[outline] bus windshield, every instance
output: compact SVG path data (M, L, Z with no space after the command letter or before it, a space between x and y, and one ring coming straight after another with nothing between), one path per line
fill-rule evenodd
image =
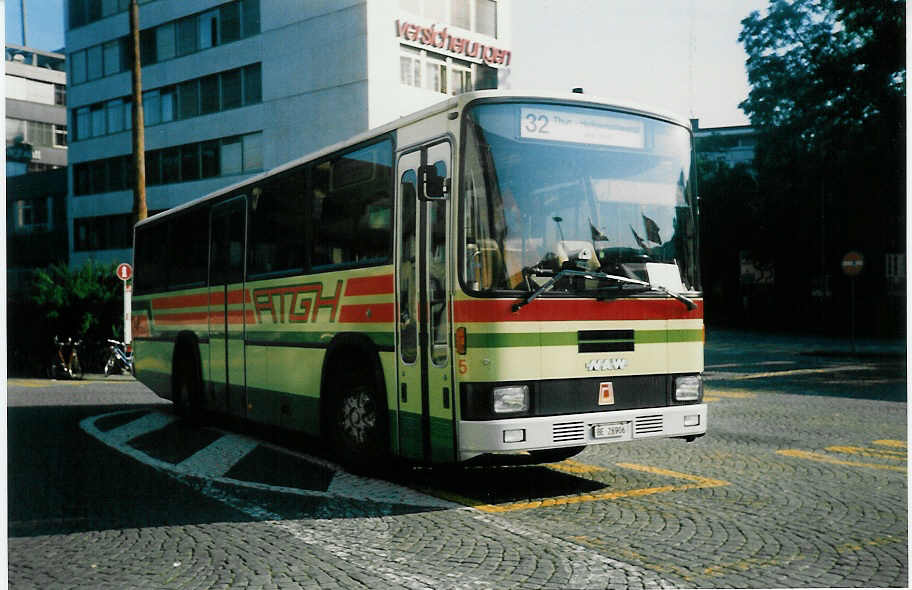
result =
M469 109L464 118L464 159L461 181L462 282L468 290L483 294L507 291L531 292L551 274L568 269L602 273L645 281L678 292L698 291L696 217L691 174L692 156L690 133L682 126L656 119L597 108L540 103L481 103ZM566 279L553 286L552 293L587 295L590 290L604 291L608 286L603 279ZM618 291L632 285L617 283Z

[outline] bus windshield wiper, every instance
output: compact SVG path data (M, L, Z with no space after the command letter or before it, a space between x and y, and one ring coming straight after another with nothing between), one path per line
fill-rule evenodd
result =
M683 303L690 310L694 310L697 306L693 300L662 285L622 276L608 274L600 272L593 272L580 270L564 269L557 272L537 267L525 267L522 272L531 286L530 276L551 276L551 279L513 304L512 309L514 313L531 302L550 289L563 277L580 277L592 280L612 280L620 283L637 285L655 291L660 291Z

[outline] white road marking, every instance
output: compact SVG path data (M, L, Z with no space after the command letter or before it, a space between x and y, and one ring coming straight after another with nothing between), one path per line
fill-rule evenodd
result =
M248 438L232 434L228 434L223 436L175 466L178 471L194 474L200 477L218 478L223 476L237 463L245 457L258 446L257 442Z
M105 438L113 443L111 446L117 446L124 445L133 439L153 431L159 430L169 425L177 420L176 416L167 415L156 412L152 412L128 423L115 428L103 434Z
M179 419L174 416L153 411L129 423L107 432L101 432L94 423L101 418L136 410L127 410L87 418L80 422L81 428L90 435L107 445L137 461L164 472L204 493L215 483L264 491L308 497L337 498L442 509L461 507L461 505L418 492L389 482L360 477L346 473L337 465L321 459L263 443L251 438L234 434L226 434L209 446L217 445L215 450L202 449L180 464L176 465L153 457L127 444L130 440L142 435L165 427ZM327 468L335 474L327 491L311 490L246 481L223 477L235 464L254 448L261 445ZM205 457L212 457L216 464L211 466L204 464ZM218 449L225 451L227 456L220 458ZM228 460L231 456L238 458L233 464ZM219 442L229 436L229 441Z

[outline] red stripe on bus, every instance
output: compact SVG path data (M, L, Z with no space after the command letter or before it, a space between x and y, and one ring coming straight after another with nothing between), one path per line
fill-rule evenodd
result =
M152 300L152 307L154 310L165 309L178 309L192 307L203 307L209 305L225 305L225 298L223 290L214 290L209 293L199 293L199 294L164 297ZM239 304L251 301L249 292L243 289L236 289L228 292L228 305Z
M179 325L202 324L208 323L209 314L205 311L200 312L179 313L157 314L153 314L153 321L158 325Z
M188 312L178 313L156 314L153 317L156 324L163 325L179 325L206 324L211 321L214 324L224 323L225 319L225 314L220 311L214 311L211 313L204 311L198 312ZM247 325L256 323L256 319L253 309L246 310L228 310L228 324L242 324L246 321Z
M346 323L392 323L394 320L394 303L374 303L372 304L353 304L345 305L341 308L339 322Z
M171 297L164 297L153 299L151 303L153 310L174 309L193 307L201 307L209 305L209 297L208 293L201 293L201 294L177 296Z
M674 300L613 300L609 301L551 300L544 301L539 299L523 307L518 312L513 312L512 307L517 300L485 300L455 301L454 306L454 317L456 322L560 321L631 320L694 319L703 319L703 300L696 300L697 308L691 311L681 302Z
M347 281L345 291L345 296L358 296L369 295L390 294L394 292L393 274L380 276L351 278Z

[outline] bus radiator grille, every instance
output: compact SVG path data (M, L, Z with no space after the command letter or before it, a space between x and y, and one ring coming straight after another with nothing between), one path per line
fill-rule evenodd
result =
M644 435L648 434L661 433L664 427L663 422L663 417L660 415L650 415L648 416L638 416L635 420L635 435Z
M552 428L552 438L553 442L585 441L585 426L583 422L570 422L554 424Z

